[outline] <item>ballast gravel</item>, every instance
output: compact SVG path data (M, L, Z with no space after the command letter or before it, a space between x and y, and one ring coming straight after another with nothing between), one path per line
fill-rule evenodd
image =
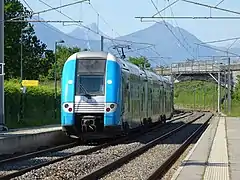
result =
M95 146L77 146L72 148L61 150L62 151L52 152L46 153L30 159L22 160L15 162L5 164L0 166L0 176L15 172L21 169L27 168L38 164L54 160L61 157L81 151L91 148Z
M109 174L102 178L102 180L121 180L125 179L138 180L146 179L171 156L192 133L205 122L205 118L201 118L201 119L196 121L182 130L165 140L160 142L159 144L132 160L128 163L113 171Z
M174 128L181 125L187 121L193 118L193 116L189 116L179 120L174 123L167 125L159 131L155 131L151 132L139 137L133 141L124 144L120 144L115 146L108 147L90 154L91 155L81 155L75 156L59 162L43 167L36 170L33 170L21 176L14 178L15 179L74 179L78 179L83 176L109 163L114 161L123 156L133 151L142 146L146 143ZM68 153L66 149L62 151L56 152L58 155L55 155L57 159L59 156L59 153L65 154ZM32 166L32 162L28 160L28 165L26 162L25 166ZM19 161L21 167L15 166L21 170L23 161L20 163ZM75 152L80 150L75 147ZM83 146L82 145L80 149L84 151ZM91 148L88 145L85 149ZM50 154L51 159L54 155ZM195 114L194 117L195 117L200 114ZM69 153L73 153L71 149ZM43 157L48 159L49 157ZM1 166L0 170L3 168ZM167 149L170 147L166 147Z

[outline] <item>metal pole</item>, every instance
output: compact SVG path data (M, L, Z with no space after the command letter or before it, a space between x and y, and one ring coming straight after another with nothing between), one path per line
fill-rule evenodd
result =
M101 37L101 51L104 51L104 46L103 45L104 41L104 37L102 35Z
M2 63L2 68L4 69L4 0L1 0L0 5L0 42L0 63ZM0 75L0 131L4 131L2 130L7 129L5 126L5 116L4 99L4 70L2 75Z
M55 54L54 69L54 117L56 121L56 113L57 115L56 111L57 105L56 99L57 101L57 72L55 71L57 71L56 67L57 63L57 42L55 42Z
M196 103L195 99L196 101L195 97L196 99L195 95L196 97L196 89L194 87L194 111L195 109Z
M220 107L220 97L221 99L220 95L220 91L221 85L220 87L221 83L220 85L221 77L220 69L219 68L218 75L218 112L219 114L221 110Z
M231 111L231 80L230 65L230 58L228 58L228 112L230 115Z
M204 84L204 111L206 107L206 88Z
M227 89L227 82L226 77L227 79L226 72L226 67L224 70L224 91L225 89L224 94L224 110L226 114L227 110L227 103L226 105L227 101L226 97Z
M214 84L213 98L213 102L212 100L213 104L212 103L213 106L213 111L215 111L215 95L216 89L216 85Z
M23 76L23 58L22 60L23 47L22 42L23 44L23 34L22 36L23 32L21 29L21 43L20 56L21 60L20 58L21 63L20 61L21 66L20 64L21 68L20 66L20 77L21 77L20 81L22 84Z

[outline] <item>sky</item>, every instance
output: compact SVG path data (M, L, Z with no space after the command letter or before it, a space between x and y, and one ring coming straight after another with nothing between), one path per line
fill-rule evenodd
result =
M88 25L92 23L96 23L99 24L99 29L109 36L114 37L126 35L147 27L152 25L154 22L140 22L140 20L135 18L137 16L151 16L157 12L150 0L91 0L91 5L87 2L60 9L62 10L60 11L75 20L82 20L84 25ZM165 20L174 26L178 26L188 31L204 42L215 40L236 37L240 37L240 20L197 20L175 19ZM211 16L238 16L238 15L220 11L203 7L187 3L180 0L170 8L161 13L162 16L209 16L211 11ZM48 8L43 2L55 7L73 2L77 2L79 0L20 0L26 6L25 1L35 13ZM224 0L218 7L240 12L240 0ZM46 20L70 20L58 12L54 11L40 14L40 17ZM67 34L79 26L73 25L64 26L60 23L53 23L51 24ZM153 0L159 10L161 10L176 0ZM207 4L215 6L222 0L191 0L193 1ZM225 46L230 44L234 41L229 41L222 43L218 43L212 44L218 46ZM240 40L233 45L236 46L240 46ZM163 20L161 19L153 19L156 20ZM99 13L99 19L97 18Z

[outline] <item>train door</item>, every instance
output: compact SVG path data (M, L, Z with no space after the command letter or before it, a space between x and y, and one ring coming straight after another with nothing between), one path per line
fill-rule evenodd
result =
M159 99L159 107L160 115L162 115L162 94L161 96L162 92L162 88L160 85L159 91L159 95L158 93Z
M144 117L145 119L145 86L143 86L145 85L141 86L141 92L140 90L141 94L141 110L140 108L141 115L140 119L143 120Z
M127 74L123 73L122 80L122 108L121 106L122 112L122 120L123 122L127 122L128 125L131 125L130 107L130 86L128 76Z
M153 86L152 82L150 82L149 87L149 108L150 112L149 110L149 115L147 116L152 117L153 115Z
M165 92L165 88L163 84L162 89L162 105L163 107L162 112L164 115L166 111L165 102L166 97Z
M130 128L132 125L132 109L131 94L131 86L130 77L128 77L127 84L127 95L126 93L127 97L127 107L128 115L127 117Z

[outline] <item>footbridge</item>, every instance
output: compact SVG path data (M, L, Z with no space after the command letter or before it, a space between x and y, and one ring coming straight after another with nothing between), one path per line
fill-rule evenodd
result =
M233 88L235 86L237 78L237 75L240 75L240 60L239 62L235 61L234 63L230 63L229 60L217 60L219 61L213 60L201 60L199 61L189 61L177 63L173 63L169 68L156 68L155 71L159 74L171 76L173 77L174 82L177 82L189 80L197 80L212 81L218 83L218 79L220 79L221 85L227 87L229 76L230 78L230 84ZM228 75L229 73L230 71L230 75Z

